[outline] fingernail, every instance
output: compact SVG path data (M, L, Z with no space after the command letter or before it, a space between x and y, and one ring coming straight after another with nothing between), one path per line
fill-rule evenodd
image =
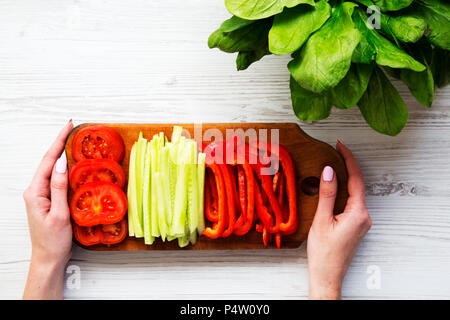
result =
M331 166L326 166L323 171L323 180L326 182L331 182L333 179L334 175L334 171Z
M66 173L67 169L67 161L65 153L63 153L57 161L55 167L55 171L62 174Z
M337 139L337 142L343 145L346 145L341 141L343 140Z

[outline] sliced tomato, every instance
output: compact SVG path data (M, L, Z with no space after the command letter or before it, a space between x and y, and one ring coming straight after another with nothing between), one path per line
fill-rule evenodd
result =
M88 160L83 160L75 164L70 171L69 180L72 190L76 191L80 186L90 182L102 181L109 182L116 184L121 188L123 188L125 184L125 173L121 166L115 161L108 159L86 159Z
M92 226L102 224L112 224L120 221L126 213L127 209L127 199L125 194L122 189L115 184L108 182L99 181L87 183L78 188L71 201L70 208L72 217L77 224L81 226Z
M106 244L115 244L120 242L123 241L128 233L127 222L124 218L118 223L98 226L101 230L102 234L102 238L101 243Z
M128 232L127 222L124 218L119 222L114 224L102 225L87 227L80 226L74 222L73 226L74 232L75 237L80 244L87 246L89 246L101 243L104 244L116 244L122 242L125 238Z
M76 162L87 159L110 159L119 162L123 159L125 152L125 148L123 140L119 134L112 128L104 126L90 126L81 129L77 132L73 140L72 147L72 155Z
M79 224L74 223L73 225L73 229L74 235L77 241L83 245L88 246L94 245L100 243L102 235L101 234L101 230L97 227L99 226L84 227L77 225Z

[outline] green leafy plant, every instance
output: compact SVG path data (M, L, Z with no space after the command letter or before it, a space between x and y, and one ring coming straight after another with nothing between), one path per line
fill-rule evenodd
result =
M450 82L449 54L450 46L450 4L441 0L356 0L352 1L324 0L225 0L225 6L233 16L221 24L219 29L212 33L208 41L209 47L231 53L238 52L236 63L238 70L243 70L266 55L273 54L278 55L291 54L292 59L289 63L291 98L294 112L301 121L318 121L328 117L333 107L347 109L358 106L366 122L375 130L381 133L394 136L401 132L408 120L408 111L405 103L386 75L402 80L417 100L428 108L432 105L436 87L442 88Z

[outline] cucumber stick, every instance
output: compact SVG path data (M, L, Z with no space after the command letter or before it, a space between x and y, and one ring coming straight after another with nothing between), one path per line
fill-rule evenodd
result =
M136 148L136 163L135 167L136 179L136 190L137 204L137 208L136 212L137 214L134 218L134 223L133 227L134 231L136 237L144 237L143 218L143 198L144 176L145 157L147 146L147 140L143 137L142 132L140 132Z
M136 175L135 171L136 159L136 143L134 143L130 153L129 166L129 175L127 191L128 209L128 224L129 236L135 236L133 227L134 223L134 216L137 210L137 204L136 185L135 181L136 179L135 175Z
M204 153L199 153L198 156L197 174L198 186L198 225L197 230L200 235L205 228L204 211L204 195L205 173L205 162L206 154Z
M198 236L205 228L203 201L203 193L205 173L205 154L197 152L197 144L194 140L188 139L182 135L182 127L174 126L170 143L162 131L155 135L149 142L140 134L137 142L133 145L130 155L130 164L128 188L128 212L129 232L130 236L144 237L145 243L151 245L157 236L163 241L171 241L177 238L179 247L185 247L190 243L195 244Z
M175 197L174 210L171 223L170 230L170 234L173 236L182 236L186 234L186 222L187 200L187 191L188 171L188 167L186 164L187 160L186 158L190 155L187 153L182 153L183 160L180 158L177 170L178 174L175 191ZM180 142L180 144L183 144L183 138Z
M143 197L143 216L144 238L145 244L151 244L154 242L154 238L151 232L151 199L151 177L150 172L151 174L150 149L150 143L146 143L146 148L144 168L144 174Z
M151 187L151 220L150 218L152 236L159 237L160 235L157 204L158 199L156 193L157 184L156 181L156 177L158 161L157 154L157 145L158 147L157 140L158 138L156 134L150 143L150 151L151 173L151 182L152 180Z
M132 231L135 237L143 237L141 224L139 220L139 209L143 210L142 209L142 204L140 208L139 204L143 199L139 199L138 186L137 171L136 173L137 165L137 153L139 145L137 141L133 146L130 156L130 163L129 186L130 191L128 195L129 207L129 220Z
M196 142L192 140L188 142L188 147L186 151L188 155L188 164L187 162L188 170L188 182L187 186L188 190L188 204L187 208L188 220L188 225L190 233L196 232L197 231L199 219L198 218L198 204L198 188L197 161L197 146Z

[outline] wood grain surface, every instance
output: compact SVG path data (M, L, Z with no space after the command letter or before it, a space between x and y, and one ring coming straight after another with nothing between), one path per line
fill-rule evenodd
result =
M318 196L317 192L311 193L307 182L312 178L320 181L321 172L326 165L333 166L339 182L339 190L336 201L335 212L337 214L343 211L348 196L347 191L347 174L344 161L334 148L324 143L312 138L302 131L296 123L206 123L201 126L202 138L205 130L213 129L221 131L222 137L227 137L227 131L241 129L245 132L253 129L258 135L265 130L269 140L273 131L276 130L279 136L279 143L289 151L294 162L296 171L297 203L299 222L299 227L293 235L282 237L282 248L298 248L307 237L317 206ZM143 238L128 237L120 244L108 246L100 245L85 247L86 249L108 251L153 250L226 250L271 249L276 247L273 239L266 248L262 243L262 234L253 229L246 236L237 236L233 235L227 238L211 239L204 236L199 237L196 244L179 248L177 241L163 242L158 237L152 245L145 245ZM114 128L123 138L125 145L125 157L121 164L128 178L129 159L131 148L142 131L144 138L150 139L160 132L164 132L165 136L171 138L173 124L121 124L113 123L91 124L87 123L74 128L67 140L65 149L70 170L75 162L72 155L72 142L76 132L85 127L92 125L104 125ZM178 124L188 131L191 137L194 137L194 124ZM69 202L73 193L69 190Z
M122 0L1 0L0 5L0 199L2 207L0 218L0 299L17 299L22 295L31 255L31 247L26 212L22 197L42 157L62 126L72 117L76 125L85 122L171 123L244 122L297 122L308 135L334 146L338 137L352 150L365 176L367 207L373 221L373 226L360 245L344 280L342 297L362 299L419 299L424 298L449 299L450 292L450 87L438 90L432 108L419 105L403 83L393 82L408 106L409 118L406 128L396 137L382 136L367 126L357 107L347 110L333 109L330 118L316 123L298 122L292 110L289 88L288 56L266 56L245 71L236 72L234 55L207 48L208 35L230 16L221 0ZM79 268L81 279L80 287L65 285L65 299L304 299L308 297L308 273L306 241L296 250L256 250L93 252L74 245L67 275L69 281L74 268ZM380 286L368 286L373 276L379 274Z

